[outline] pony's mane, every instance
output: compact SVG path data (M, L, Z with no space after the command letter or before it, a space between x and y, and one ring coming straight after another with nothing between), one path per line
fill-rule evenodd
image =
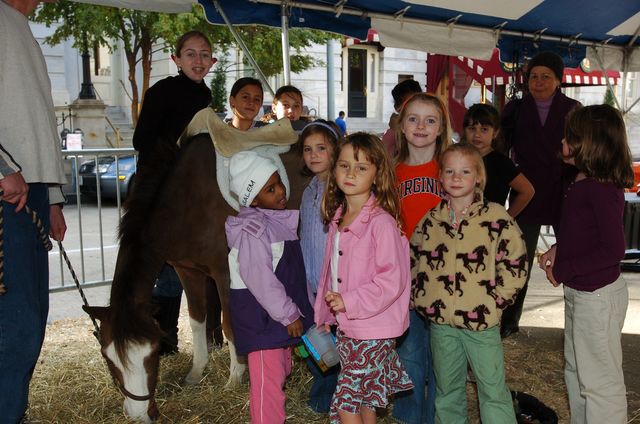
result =
M149 239L149 217L157 207L161 207L158 194L171 175L179 157L179 147L164 136L158 139L144 166L136 175L133 189L124 205L125 212L119 226L120 247L111 292L111 304L112 338L119 357L124 360L125 340L140 341L158 339L162 334L151 316L151 306L149 302L153 285L165 259Z

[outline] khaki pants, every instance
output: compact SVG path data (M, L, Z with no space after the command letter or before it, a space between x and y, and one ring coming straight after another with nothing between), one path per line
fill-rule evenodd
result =
M565 336L564 343L565 365L565 378L570 406L572 424L623 424L627 422L627 405L622 362L621 333L625 318L628 302L627 283L620 277L615 282L593 292L584 292L564 286L565 310Z

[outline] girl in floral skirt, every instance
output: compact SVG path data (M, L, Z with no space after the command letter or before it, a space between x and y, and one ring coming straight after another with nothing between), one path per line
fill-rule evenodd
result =
M315 304L315 322L320 327L338 324L337 339L341 368L331 406L330 417L332 423L376 422L376 408L386 408L389 395L411 389L413 385L401 364L395 349L395 338L401 335L408 327L410 279L408 242L400 230L399 202L395 185L395 176L381 140L371 134L357 133L347 137L338 147L322 205L323 218L329 226L325 256Z

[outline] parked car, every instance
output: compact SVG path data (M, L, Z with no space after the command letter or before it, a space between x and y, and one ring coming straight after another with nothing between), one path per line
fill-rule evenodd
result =
M102 198L113 199L117 199L117 189L119 186L121 199L124 200L129 193L135 178L137 157L133 155L118 157L118 172L116 172L116 158L112 156L98 157L97 174L95 160L86 161L81 164L79 170L79 184L81 194L96 198L97 192L96 175L99 175L100 187L100 194Z

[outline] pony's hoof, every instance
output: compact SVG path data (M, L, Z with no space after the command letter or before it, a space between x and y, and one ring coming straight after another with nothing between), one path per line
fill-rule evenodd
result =
M238 388L242 383L242 378L234 377L235 376L230 376L223 388L225 390L234 390Z
M230 390L234 389L238 387L243 383L246 369L246 366L239 365L231 372L228 380L224 387L225 390Z
M184 380L185 384L190 385L196 385L200 383L203 379L203 374L197 375L189 373L185 378Z

